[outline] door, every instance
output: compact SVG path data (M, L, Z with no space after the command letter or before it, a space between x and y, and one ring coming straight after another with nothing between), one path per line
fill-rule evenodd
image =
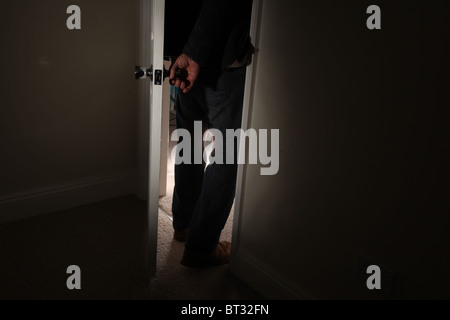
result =
M140 0L140 68L144 70L143 80L140 86L140 117L142 122L140 126L140 153L139 157L140 161L141 192L144 198L148 199L148 229L149 239L148 248L150 273L153 277L156 273L157 235L158 227L158 215L160 188L161 147L163 86L164 76L163 54L164 40L164 16L165 4L164 0Z
M82 289L77 296L109 298L122 294L135 283L140 284L141 272L155 274L157 227L162 86L154 85L157 79L136 82L133 77L134 65L139 64L162 71L164 0L77 0L75 5L59 0L4 1L1 8L6 14L0 21L0 34L2 49L0 53L1 79L0 94L2 100L0 111L0 223L53 212L58 213L33 219L33 227L20 223L23 237L7 236L3 231L0 252L12 252L8 265L1 263L0 274L6 276L9 286L2 280L0 296L17 293L17 297L70 297L72 293L66 286L66 271L70 265L80 266ZM141 204L127 198L136 191L136 122L139 113L144 112L142 131L146 137L146 155L139 157L148 169L143 180L147 187L148 209L141 210ZM147 103L138 111L138 87L147 87L139 95L139 100ZM38 224L51 218L56 224L48 223ZM144 242L141 234L143 228L146 232ZM127 209L130 201L135 209ZM139 36L145 40L138 45ZM145 263L143 263L145 241ZM41 273L35 269L46 270Z

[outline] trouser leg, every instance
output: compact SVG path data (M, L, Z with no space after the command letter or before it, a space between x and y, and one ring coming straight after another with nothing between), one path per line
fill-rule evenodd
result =
M224 164L213 164L208 166L203 176L203 181L195 208L191 218L190 229L186 244L187 249L201 253L210 253L217 247L221 233L229 216L234 201L237 170L236 152L237 148L236 142L234 149L234 164L226 164L227 155L226 150L227 141L226 130L231 129L235 130L241 128L243 98L245 78L245 67L231 71L223 71L215 88L211 88L206 85L202 88L202 95L198 100L205 106L208 122L208 126L218 130L222 133L223 141L223 158Z
M205 122L205 115L194 94L189 93L178 95L176 121L177 119L177 129L183 129L189 131L191 138L191 164L182 163L180 164L175 164L175 183L172 208L173 216L173 226L175 230L182 231L189 227L193 213L198 201L202 189L204 173L204 164L194 164L194 157L193 153L194 147L194 121L200 121ZM182 142L182 137L178 142ZM186 150L181 151L186 153Z

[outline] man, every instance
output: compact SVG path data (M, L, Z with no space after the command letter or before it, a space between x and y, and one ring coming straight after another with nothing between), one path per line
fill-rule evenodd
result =
M200 5L200 12L181 53L172 65L170 75L171 83L180 89L177 106L177 129L187 129L191 134L191 140L194 140L194 121L202 121L204 130L213 128L221 131L224 139L223 159L226 159L226 129L238 130L241 126L242 110L246 66L250 63L253 50L249 36L252 0L204 0ZM175 166L175 183L173 203L174 231L174 238L179 241L186 241L184 254L181 263L189 267L205 267L225 264L229 262L231 243L219 241L221 233L228 218L234 200L237 170L236 157L237 149L235 144L235 164L211 164L205 169L204 164L194 164L193 153L191 164L180 164ZM169 6L167 13L170 21L170 13L178 8ZM176 78L177 71L181 71L181 76ZM195 141L191 141L193 151Z

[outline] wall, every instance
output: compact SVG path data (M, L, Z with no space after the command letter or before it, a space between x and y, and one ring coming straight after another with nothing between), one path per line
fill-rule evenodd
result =
M138 53L138 36L137 1L119 0L79 0L74 3L70 1L50 0L28 1L10 1L3 3L0 30L2 45L0 56L1 69L0 150L0 221L51 210L74 205L133 192L136 163L137 119L137 86L132 76ZM73 3L81 7L82 31L69 31L66 27L66 9ZM51 206L49 200L40 200L58 195ZM32 205L25 203L38 201Z
M236 251L232 267L233 271L269 298L450 298L450 280L447 275L450 266L449 233L448 181L444 173L448 163L448 131L441 108L449 104L445 93L449 83L443 76L448 65L443 45L449 30L443 17L443 2L424 3L416 1L389 2L385 1L263 1L249 127L257 129L280 129L280 172L275 176L259 176L259 166L246 166L243 181ZM378 264L398 272L392 296L369 291L356 272L358 254L368 257ZM366 27L366 7L376 3L382 8L382 31L369 31Z

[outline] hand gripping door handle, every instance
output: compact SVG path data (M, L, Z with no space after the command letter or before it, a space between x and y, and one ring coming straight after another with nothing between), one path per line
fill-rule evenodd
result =
M168 77L170 76L170 71L165 69L161 70L157 70L153 71L153 66L152 66L148 69L140 66L136 66L135 69L135 79L138 80L142 80L148 78L150 78L152 82L155 75L155 84L157 85L161 85L162 81L163 81ZM181 74L181 70L177 70L176 73L176 78L181 78L182 72Z

